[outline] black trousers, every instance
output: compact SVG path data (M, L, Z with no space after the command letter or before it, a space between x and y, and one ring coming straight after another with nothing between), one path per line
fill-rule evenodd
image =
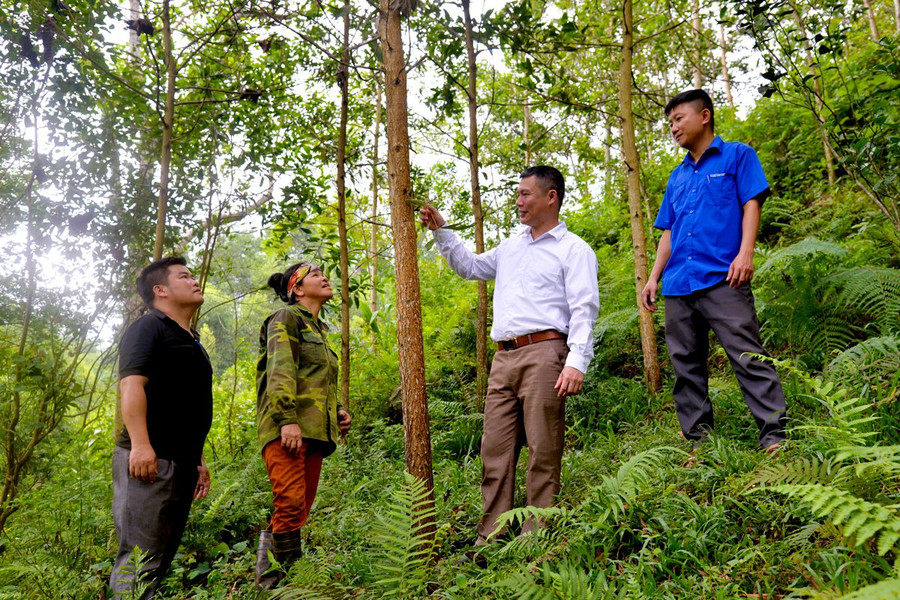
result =
M733 290L725 281L714 286L685 296L665 296L665 332L669 352L676 378L673 394L680 425L686 438L700 441L713 426L713 411L708 392L708 376L709 330L714 331L730 361L746 402L759 428L759 443L763 448L785 439L784 426L786 408L782 386L774 367L749 354L767 355L761 343L753 295L749 283Z
M133 587L145 587L139 599L144 600L152 597L174 558L184 532L198 477L197 466L185 467L169 460L158 459L158 472L156 481L149 483L131 477L129 473L129 450L115 447L112 460L113 480L113 515L119 542L119 547L110 580L113 598L131 598ZM136 573L131 558L136 546L143 556Z

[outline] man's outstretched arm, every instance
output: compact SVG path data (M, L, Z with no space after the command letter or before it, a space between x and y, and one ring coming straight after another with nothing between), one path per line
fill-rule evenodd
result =
M426 205L420 209L420 222L433 232L438 250L447 261L452 270L464 279L473 280L489 280L495 278L497 265L496 248L480 254L476 254L467 249L453 231L444 228L446 221L435 207Z

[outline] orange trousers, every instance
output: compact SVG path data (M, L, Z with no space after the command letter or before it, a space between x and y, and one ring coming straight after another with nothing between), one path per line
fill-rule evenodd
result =
M284 533L299 530L305 523L316 496L324 455L318 450L303 443L300 450L293 454L284 449L279 438L266 445L263 451L263 456L274 495L274 511L269 528L274 533Z

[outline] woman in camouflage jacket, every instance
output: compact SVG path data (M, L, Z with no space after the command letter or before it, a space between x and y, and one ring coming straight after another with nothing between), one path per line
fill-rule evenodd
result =
M257 370L257 420L258 438L274 494L274 511L269 528L261 532L256 565L256 584L266 588L274 587L284 571L270 571L269 549L285 570L301 553L301 528L305 523L316 494L323 459L335 450L337 439L348 431L352 418L338 403L338 358L326 341L326 326L319 318L320 308L334 295L328 280L319 267L302 262L269 277L268 284L287 305L265 319L260 332L260 352Z

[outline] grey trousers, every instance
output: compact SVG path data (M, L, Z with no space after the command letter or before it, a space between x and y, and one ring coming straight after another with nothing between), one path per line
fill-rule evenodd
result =
M115 447L112 460L113 482L113 513L119 546L110 580L113 599L132 598L136 592L135 587L145 587L139 599L144 600L152 597L174 558L185 528L198 477L196 466L186 468L170 460L158 459L158 472L156 481L148 483L129 476L129 450ZM139 565L137 575L131 561L135 547L139 548L143 556Z
M529 451L526 480L527 505L539 507L549 507L560 488L561 461L565 435L565 398L558 397L554 386L569 354L565 339L551 339L512 350L499 351L495 354L489 379L484 415L484 430L481 449L483 464L482 492L483 498L483 516L478 527L479 541L493 532L500 514L514 507L516 465L523 443L527 443ZM527 522L522 531L530 530L532 524Z
M748 354L768 356L762 346L753 295L749 283L735 289L722 282L712 287L684 296L666 296L665 301L665 332L668 349L676 377L673 394L680 425L686 438L700 441L713 426L713 411L708 392L708 378L707 361L709 349L709 330L714 331L729 359L742 391L745 401L753 416L759 429L759 443L763 448L785 439L784 427L786 406L781 383L773 366Z

